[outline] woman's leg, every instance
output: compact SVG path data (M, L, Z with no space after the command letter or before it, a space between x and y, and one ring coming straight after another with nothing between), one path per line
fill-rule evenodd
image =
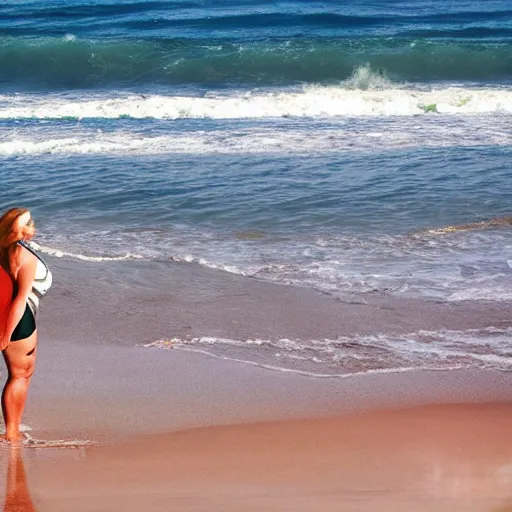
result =
M20 427L27 396L29 385L35 368L37 337L37 330L30 337L10 343L3 353L8 371L8 378L2 394L2 408L6 430L6 439L11 442L20 440L21 436Z

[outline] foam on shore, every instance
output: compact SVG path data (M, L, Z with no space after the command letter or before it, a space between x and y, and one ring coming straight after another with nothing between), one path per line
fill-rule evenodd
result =
M197 352L283 372L290 372L317 377L339 377L375 373L394 373L416 370L452 370L460 368L478 368L511 371L510 348L511 327L503 329L490 327L483 329L470 329L466 331L437 330L388 335L376 333L369 336L343 336L336 339L254 339L238 340L214 337L171 338L144 344L143 348L176 349Z

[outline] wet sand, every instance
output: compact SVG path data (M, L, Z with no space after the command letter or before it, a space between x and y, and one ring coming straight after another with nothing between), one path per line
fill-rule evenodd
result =
M236 339L261 338L321 339L347 335L383 334L445 329L457 330L512 326L511 303L482 301L450 302L416 299L403 299L376 293L352 296L342 300L312 289L267 282L187 263L137 261L92 263L48 258L58 277L50 295L45 299L40 324L48 340L76 341L82 343L129 345L175 336L212 336Z
M33 381L24 422L33 428L34 436L46 438L77 437L110 442L146 433L155 434L196 427L291 418L305 418L376 409L405 408L421 404L503 401L512 401L512 373L478 370L438 371L418 371L399 373L359 375L342 378L313 378L297 374L280 372L183 351L103 346L54 343L40 348L37 374Z
M38 511L167 510L218 512L243 510L254 511L430 511L449 512L504 511L512 509L512 404L492 404L432 406L394 411L371 412L331 418L299 420L204 428L140 438L127 443L72 452L61 453L25 448L23 455L28 476L26 487Z

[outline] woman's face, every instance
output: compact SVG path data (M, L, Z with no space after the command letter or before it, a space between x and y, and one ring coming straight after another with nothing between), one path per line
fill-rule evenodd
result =
M16 235L16 240L29 240L33 238L36 232L35 225L34 221L29 210L18 217L15 222L13 226L13 231Z

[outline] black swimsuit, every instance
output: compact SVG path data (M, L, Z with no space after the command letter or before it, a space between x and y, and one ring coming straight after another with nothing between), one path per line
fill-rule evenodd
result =
M36 329L35 319L33 314L30 308L27 303L23 316L13 332L11 338L11 343L19 340L25 339L29 337L33 334Z
M24 314L16 327L13 332L11 338L11 342L20 340L25 339L32 335L36 329L36 325L34 315L31 309L27 303ZM13 294L13 300L16 296L16 294Z
M21 319L11 335L11 342L18 341L30 337L36 329L36 317L39 306L39 299L46 294L52 283L52 275L46 264L36 252L27 244L21 240L16 242L35 256L38 260L37 264L36 273L31 291L28 297L24 313ZM13 285L13 292L12 301L17 295L17 284L14 280Z

